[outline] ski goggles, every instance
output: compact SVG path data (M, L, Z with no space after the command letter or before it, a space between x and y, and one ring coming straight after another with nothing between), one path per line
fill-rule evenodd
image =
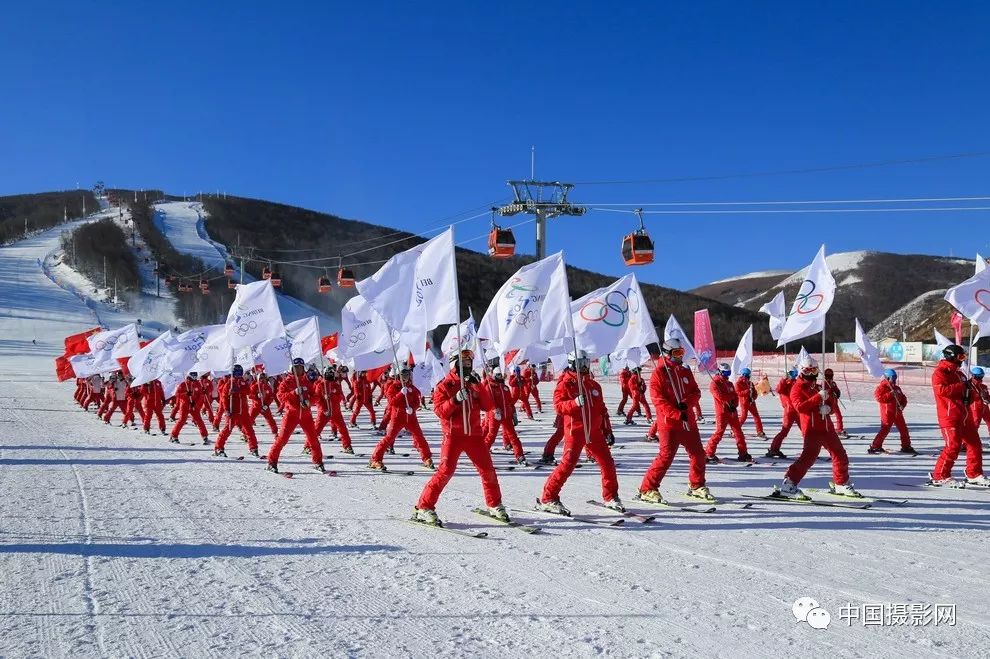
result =
M669 351L669 355L674 358L683 358L687 351L682 347L679 348L675 348Z
M807 367L801 370L801 376L808 377L816 378L819 374L819 369L815 365L811 367Z

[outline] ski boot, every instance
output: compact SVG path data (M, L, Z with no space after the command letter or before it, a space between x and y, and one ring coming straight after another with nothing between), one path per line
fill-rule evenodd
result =
M414 508L413 521L419 522L424 524L441 527L444 526L436 514L434 510L430 509L422 509Z
M249 455L254 456L252 457L261 458L257 449L253 450L249 451Z
M321 473L326 473L325 465L321 462L313 465L313 469Z
M781 459L785 459L788 457L779 450L768 450L764 457L771 458Z
M146 435L151 436L152 432L151 434L150 430L145 430L142 432Z
M607 446L611 447L615 445L616 439L613 432L609 432L606 438L606 442Z
M700 499L709 502L715 502L716 500L707 486L702 486L698 487L689 487L685 495L692 498Z
M802 500L811 500L808 496L790 480L785 478L783 482L780 486L775 486L771 496L775 496L783 498Z
M647 434L644 439L644 441L649 442L659 442L659 437L655 435L653 435Z
M271 472L277 474L279 473L278 468L276 463L273 463L269 462L266 467L266 471Z
M665 503L658 489L652 489L644 491L640 491L636 498L641 501L648 503L661 504Z
M544 465L553 466L557 464L556 460L552 454L548 455L543 455L539 460L539 464Z
M173 436L174 437L171 437L169 441L170 443L179 444L180 442L178 438Z
M722 462L721 461L715 454L706 456L706 463L709 464L719 464Z
M627 512L621 501L617 496L615 498L604 502L605 507L620 513Z
M908 455L917 456L918 452L911 446L903 447L899 450L899 453Z
M356 422L350 422L349 424L349 428L356 429L360 428Z
M844 430L841 431L836 434L842 439L849 439L850 437L849 433Z
M524 456L519 456L514 459L513 465L521 466L525 467L530 465Z
M754 462L754 458L750 454L746 453L742 453L737 456L737 462Z
M355 453L352 447L346 447L348 448L343 448L341 452L345 454L352 455Z
M863 495L858 492L851 483L849 483L842 485L838 485L830 481L829 484L829 492L836 495L854 498L863 498Z
M697 423L703 425L707 423L706 418L702 415L700 415L697 419Z
M967 487L990 488L990 480L986 476L981 474L980 476L973 478L966 478L966 483Z
M202 437L202 444L205 445L210 445L211 443L208 436L204 437Z
M214 448L213 455L215 457L227 457L227 455L223 449L218 448Z
M432 471L436 471L436 467L432 459L427 459L422 462L422 463L425 468L430 470Z
M386 451L387 454L390 455L395 455L395 451L393 446L389 446Z
M876 455L885 453L884 449L880 448L877 448L871 447L867 449L867 453L871 455Z
M500 504L497 506L488 508L489 514L496 519L503 522L507 523L512 522L504 506Z
M632 426L636 425L636 422L632 420L627 418L622 424L628 426Z
M563 505L559 499L545 503L539 500L537 501L536 510L564 516L570 516L570 511Z
M768 440L768 438L765 432L761 431L756 433L756 437L763 440Z
M927 484L936 487L942 487L954 489L961 489L966 487L966 482L957 480L954 478L950 477L943 479L936 479L929 473L929 480Z
M387 468L382 461L378 461L372 460L368 462L368 468L374 470L383 472L387 472Z

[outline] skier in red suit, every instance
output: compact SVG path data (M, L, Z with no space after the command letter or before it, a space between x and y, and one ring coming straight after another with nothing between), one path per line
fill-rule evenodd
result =
M900 452L912 455L917 455L911 444L910 434L904 418L903 411L908 401L906 396L897 384L897 373L892 369L885 369L883 378L876 388L874 394L875 399L879 405L881 426L867 452L871 454L877 454L884 453L883 442L894 425L900 433L901 447Z
M729 378L731 370L728 364L719 364L720 371L711 378L710 387L715 413L716 427L706 446L706 454L709 461L714 462L719 462L716 454L717 448L727 428L731 429L736 442L738 454L737 461L744 462L752 461L746 443L737 412L738 398L734 387Z
M409 432L414 446L419 453L424 466L429 469L435 469L430 448L424 436L416 414L421 402L422 394L413 384L411 380L412 371L406 368L401 371L395 386L388 386L388 404L392 412L385 436L381 439L374 450L369 463L370 468L386 471L383 461L386 451L392 449L399 432L405 430Z
M487 383L483 383L492 399L493 407L488 416L488 425L485 437L487 446L490 450L501 430L504 443L512 448L516 464L527 465L522 445L512 423L512 416L515 404L515 398L510 387L506 384L501 370L497 368L493 372L493 376Z
M790 369L778 383L776 390L783 412L781 429L773 439L769 448L764 457L783 459L788 457L781 452L782 443L787 436L794 423L798 422L798 415L790 400L790 391L796 380L798 373L796 369Z
M618 376L618 380L622 397L618 406L616 414L620 416L625 416L625 407L630 395L629 385L629 381L632 375L630 369L626 365L620 372Z
M259 457L257 438L254 431L250 411L249 402L252 384L250 380L244 377L243 368L239 365L234 365L231 378L223 381L219 388L219 396L226 401L226 418L217 440L214 450L214 456L226 457L224 446L235 426L247 437L250 456Z
M178 434L190 416L199 430L203 444L209 443L207 430L199 411L199 399L202 394L195 372L190 372L185 379L177 387L174 396L177 413L177 420L171 432L171 443L179 443Z
M971 395L970 410L973 423L976 427L978 432L981 425L985 422L990 430L990 392L987 387L983 382L985 374L984 369L978 366L973 366L971 370L972 379L971 384L974 395Z
M982 448L977 427L973 421L968 405L978 393L960 369L962 363L966 361L966 351L961 347L952 343L943 350L943 358L935 368L931 380L939 425L945 443L931 475L931 483L936 486L959 487L967 486L988 487L990 482L983 473ZM967 445L966 455L965 482L954 480L951 472L963 444Z
M164 414L165 397L162 385L159 380L154 380L141 385L143 392L142 397L143 401L143 429L145 434L150 434L150 426L153 418L157 418L159 430L164 436L166 429Z
M363 406L369 413L372 426L376 426L376 413L372 404L371 383L368 382L363 371L356 371L353 378L352 383L354 398L353 410L350 420L350 427L357 428L357 421L358 415Z
M304 359L294 358L292 362L292 372L280 382L276 396L283 406L285 410L279 432L268 454L267 461L267 470L278 473L278 457L296 428L301 427L306 438L306 445L310 447L312 461L316 470L325 472L321 445L316 434L309 403L313 400L314 388L313 383L307 378Z
M841 395L841 390L838 384L834 380L834 371L830 368L824 369L824 379L823 386L828 387L831 398L835 401L834 405L831 405L835 428L839 437L843 439L848 439L849 435L844 429L843 418L840 401Z
M740 425L744 424L748 415L751 414L754 422L757 437L763 439L768 439L764 432L762 421L756 404L757 394L755 387L751 380L751 370L748 368L741 369L739 378L735 381L735 390L737 395L739 408L739 417Z
M628 384L632 400L632 404L626 418L625 425L634 425L632 417L642 409L645 410L646 422L652 423L653 418L650 406L646 396L647 386L641 375L641 369L637 367L633 369Z
M322 379L318 384L316 391L316 399L317 411L315 423L317 437L321 436L323 429L329 424L333 432L340 438L343 453L350 454L354 453L349 432L341 411L341 405L344 399L343 389L337 371L333 366L327 366Z

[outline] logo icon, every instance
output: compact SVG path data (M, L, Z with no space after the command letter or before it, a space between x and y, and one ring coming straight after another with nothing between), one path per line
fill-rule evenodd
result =
M813 313L819 309L825 300L824 294L814 293L816 289L816 285L813 280L807 279L803 282L799 292L795 299L795 312L800 315L805 315Z
M826 629L829 625L831 621L830 614L823 608L819 604L814 598L808 597L803 597L796 600L792 607L792 612L798 622L805 622L815 629Z

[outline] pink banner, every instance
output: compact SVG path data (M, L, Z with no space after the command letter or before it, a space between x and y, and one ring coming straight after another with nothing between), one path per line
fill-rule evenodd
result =
M708 310L703 309L695 312L694 325L694 346L699 362L699 370L714 372L717 368L717 355Z
M954 330L955 338L955 343L958 345L962 345L962 325L963 317L961 313L955 310L951 318L951 323Z

